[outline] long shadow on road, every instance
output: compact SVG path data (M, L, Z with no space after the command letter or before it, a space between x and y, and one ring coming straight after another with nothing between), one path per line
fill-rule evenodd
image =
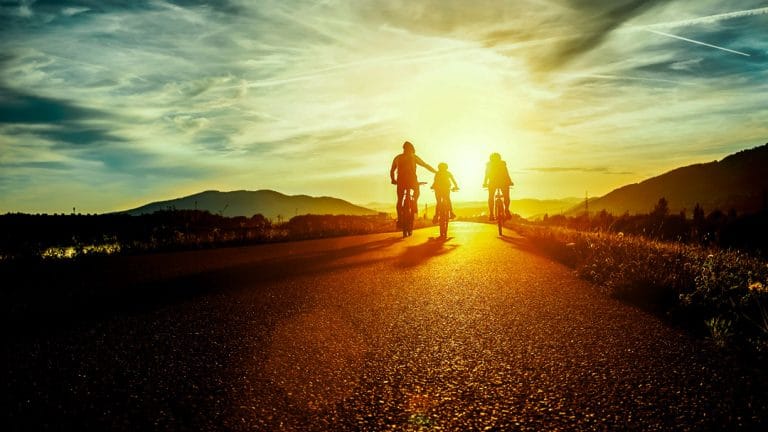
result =
M160 277L145 281L123 274L121 278L115 278L113 257L46 267L21 267L4 271L3 277L7 280L16 280L20 282L4 289L3 296L6 336L23 337L27 333L57 328L83 321L106 318L119 313L137 313L211 294L240 289L255 289L268 282L345 269L398 258L385 250L402 241L398 236L336 249L304 253L300 252L281 257L264 259L208 270L196 270L194 264L186 263L190 270L183 274L166 278ZM416 258L429 251L420 250L408 255L407 261L416 265ZM184 256L180 254L178 260L185 260ZM147 261L152 260L152 256L146 256Z
M513 237L507 236L501 236L499 239L514 246L519 250L537 255L548 259L557 261L564 265L572 267L574 257L561 253L556 256L547 253L527 238L518 236Z
M453 238L446 238L448 239L432 238L419 245L407 247L404 253L399 257L397 265L400 267L413 267L422 264L428 260L435 257L446 254L455 250L459 245L446 243Z

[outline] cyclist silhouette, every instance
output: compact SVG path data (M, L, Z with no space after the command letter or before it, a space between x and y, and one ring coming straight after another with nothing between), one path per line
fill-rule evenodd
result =
M502 193L504 197L506 217L512 217L509 211L510 201L510 196L509 187L514 184L512 181L507 168L506 162L502 160L500 154L495 152L490 155L489 161L486 165L485 177L483 183L483 187L488 187L488 193L489 219L493 221L498 215L494 215L494 196L496 189L501 189Z
M455 215L452 209L452 205L450 195L452 183L455 190L458 190L458 185L451 172L448 171L448 166L445 162L438 163L438 170L435 174L433 183L431 187L435 193L436 203L440 204L441 202L445 204L450 214L451 219L455 218ZM433 223L437 223L438 219L437 207L433 221Z
M408 189L413 189L414 206L414 210L418 209L419 186L416 171L416 166L419 165L434 173L438 172L433 167L426 163L415 154L415 149L412 143L405 141L403 145L403 152L395 157L392 163L390 171L391 183L397 185L397 201L398 227L402 210L403 197ZM397 170L397 177L394 176Z

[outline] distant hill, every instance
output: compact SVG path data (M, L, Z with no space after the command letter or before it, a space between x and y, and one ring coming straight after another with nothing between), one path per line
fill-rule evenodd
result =
M549 212L550 215L562 213L570 209L582 200L579 198L570 198L543 200L526 198L524 199L512 199L510 207L511 211L525 218L534 218ZM467 202L457 201L453 202L455 213L460 217L470 217L479 216L487 214L488 210L487 202L483 201L471 201ZM394 201L391 203L385 203L375 202L367 204L365 207L388 213L394 213ZM430 216L434 210L434 196L429 195L426 203L429 206ZM423 198L420 198L420 205L422 212L424 203Z
M510 211L525 218L533 219L546 213L553 214L563 213L571 208L579 202L580 198L568 198L543 200L527 198L521 199L511 199L510 207ZM486 215L488 212L488 204L484 201L479 201L475 202L463 202L457 203L455 213L459 216L470 217Z
M271 190L245 191L246 190L228 192L208 191L180 198L164 201L155 202L124 212L133 215L152 213L159 210L174 209L193 209L206 210L212 213L229 217L240 216L250 217L256 214L261 214L270 219L276 220L280 217L287 220L294 216L307 214L360 215L376 215L376 211L355 205L340 199L329 197L313 197L305 195L298 195L290 196Z
M638 183L624 186L613 191L604 196L589 201L589 207L591 211L605 210L616 215L626 212L633 214L650 212L661 197L667 198L670 212L677 213L686 208L689 218L696 203L701 205L707 214L716 209L727 212L733 209L740 213L751 213L759 211L765 206L766 194L768 190L768 144L741 151L726 157L722 160L682 167ZM581 204L567 212L572 215L583 213L585 207Z

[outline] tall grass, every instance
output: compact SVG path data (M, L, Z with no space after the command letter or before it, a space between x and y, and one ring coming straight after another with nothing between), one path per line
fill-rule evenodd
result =
M539 250L574 268L580 277L595 283L614 296L666 315L675 322L712 339L718 346L734 348L748 348L768 353L768 262L742 252L651 240L637 236L603 232L584 232L566 228L517 225L517 229Z
M395 231L395 221L385 215L368 216L314 215L297 216L284 223L274 224L258 214L250 218L236 217L230 218L195 210L169 210L141 216L119 215L35 215L13 214L0 215L0 263L18 259L69 259L95 255L130 254L232 246ZM428 226L430 222L418 218L414 223L417 228Z

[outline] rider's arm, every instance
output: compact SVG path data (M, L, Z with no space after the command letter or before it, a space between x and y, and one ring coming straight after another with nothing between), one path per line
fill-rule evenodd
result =
M395 172L397 168L397 163L399 156L398 154L393 160L390 171L391 183L396 185Z
M452 173L449 173L449 177L453 184L456 189L458 189L459 188L457 183Z
M417 164L425 168L431 172L434 173L438 172L433 167L423 161L420 157L416 156L415 155L415 160Z
M489 184L490 167L488 164L486 165L485 176L483 182L483 187L487 187Z
M514 184L508 171L508 169L506 163L504 165L504 171L507 179L510 186L513 186Z

